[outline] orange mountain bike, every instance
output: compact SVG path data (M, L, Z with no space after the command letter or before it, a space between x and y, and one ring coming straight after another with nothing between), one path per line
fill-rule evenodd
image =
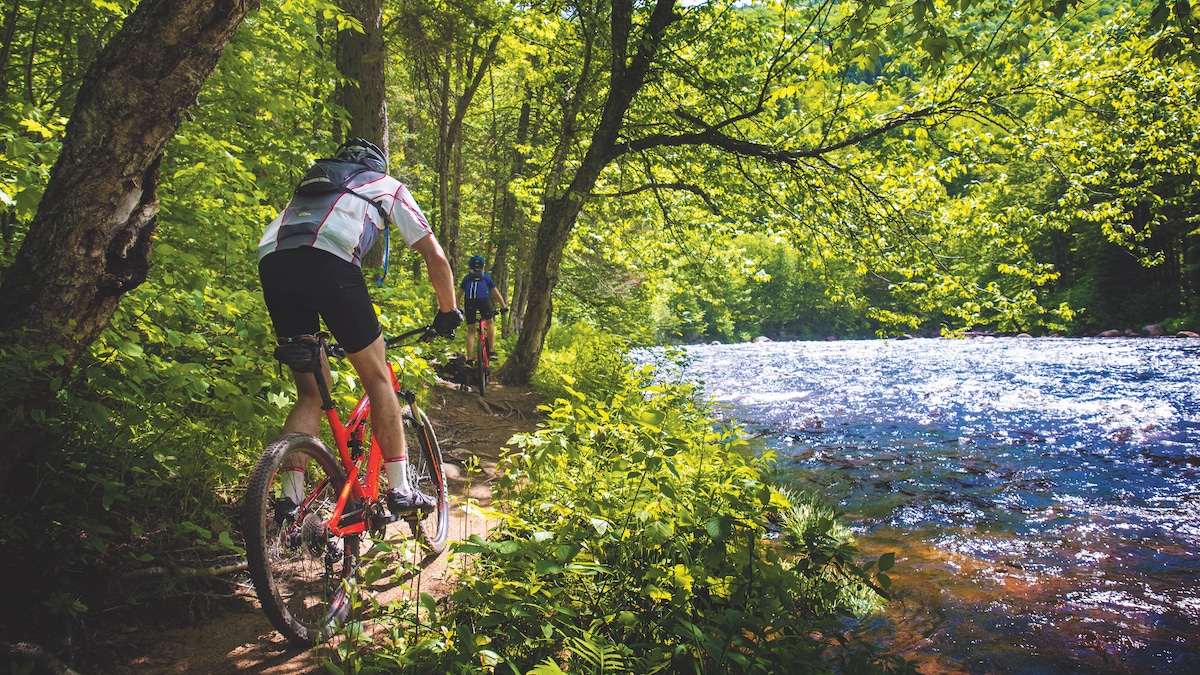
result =
M486 396L487 385L490 380L490 355L494 350L494 346L487 336L487 326L495 319L484 319L481 313L476 316L475 324L476 330L476 357L472 374L472 385L477 388L480 396ZM502 314L508 311L507 308L501 308L498 313Z
M245 496L244 522L248 568L262 608L277 630L295 644L310 646L324 640L342 624L349 613L362 538L373 533L381 535L387 524L400 519L389 512L380 487L382 453L369 428L370 401L365 393L343 423L319 368L316 379L337 449L332 453L320 439L303 433L288 433L266 447L251 474ZM397 395L407 404L402 412L412 487L436 498L436 508L426 515L405 517L412 533L427 551L426 561L444 551L449 533L447 484L441 450L429 420L417 404L413 391L402 389L392 369L392 383ZM283 496L283 475L302 462L288 460L297 455L307 455L303 472L303 497L299 505ZM390 349L412 338L432 339L437 333L428 325L385 341ZM343 357L346 353L323 333L316 336L320 348L329 357Z

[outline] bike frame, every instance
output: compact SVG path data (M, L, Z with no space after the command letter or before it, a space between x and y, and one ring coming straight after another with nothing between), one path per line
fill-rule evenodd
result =
M490 367L490 358L487 353L491 347L490 341L486 338L488 325L495 319L484 319L481 314L476 321L476 363L481 364L481 367L486 368Z
M361 510L346 512L352 498L365 506L374 503L379 495L379 478L382 466L382 450L373 434L366 454L366 473L363 477L354 451L360 452L370 415L370 398L365 392L343 424L322 372L316 380L323 399L323 408L333 436L346 479L327 524L330 532L340 538L365 532L369 524ZM415 406L415 393L401 389L394 367L389 363L389 371L393 390L411 406ZM385 341L386 347L392 347L418 334L430 335L430 328L422 327ZM326 354L331 356L345 354L342 350L328 343L326 337L320 336L319 341ZM329 479L327 476L305 500L305 508L323 490ZM431 469L440 472L440 465ZM419 427L420 416L415 416Z

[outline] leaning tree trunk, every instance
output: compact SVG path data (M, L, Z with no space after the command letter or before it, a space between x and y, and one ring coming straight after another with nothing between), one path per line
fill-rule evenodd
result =
M529 290L522 320L522 327L513 350L496 374L497 381L506 384L527 384L538 364L543 345L551 325L553 290L557 284L560 264L570 233L582 209L583 200L558 199L546 202L529 268Z
M40 442L37 425L30 423L32 411L47 408L53 399L51 381L65 375L83 352L106 327L122 295L145 280L158 205L156 193L163 150L178 128L185 110L195 102L202 85L215 68L222 51L256 0L143 0L87 70L63 140L63 146L42 199L20 250L0 282L0 339L13 352L49 356L48 365L0 388L0 492L4 491L14 471Z
M677 19L674 13L674 0L658 0L638 40L629 40L634 26L632 0L611 0L611 56L609 78L609 91L599 123L592 134L590 144L568 187L561 196L546 196L543 200L544 208L530 267L530 288L523 324L513 351L496 374L496 380L505 384L528 383L537 366L552 317L552 294L558 280L559 266L572 229L603 170L626 150L617 143L627 111L643 85L667 27ZM628 48L635 47L635 54L629 59Z

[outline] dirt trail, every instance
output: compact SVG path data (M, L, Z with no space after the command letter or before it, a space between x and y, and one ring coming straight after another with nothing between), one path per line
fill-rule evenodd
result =
M123 634L103 637L90 647L75 669L82 675L126 675L252 673L266 675L304 675L324 672L312 650L293 649L270 625L247 589L244 605L221 615L185 627L162 630L146 626ZM427 411L437 433L448 465L451 493L461 497L469 487L469 496L481 505L489 505L499 452L514 433L533 431L540 416L538 395L528 388L489 386L486 399L448 384L434 388ZM408 583L437 598L446 595L453 584L454 568L447 566L448 551L424 569L419 578ZM458 539L487 530L480 516L465 516L461 508L452 509L451 539ZM394 586L373 588L374 597L382 601L410 599L413 593ZM481 473L469 478L463 469L472 457L478 457ZM394 536L395 525L388 530Z

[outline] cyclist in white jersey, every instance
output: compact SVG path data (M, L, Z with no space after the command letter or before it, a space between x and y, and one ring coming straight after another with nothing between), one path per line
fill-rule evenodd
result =
M400 407L392 388L382 332L361 271L362 259L393 221L405 243L422 255L440 309L432 325L440 334L451 337L461 320L454 292L454 277L442 248L405 185L388 175L385 154L371 142L356 137L339 146L334 158L317 162L327 176L335 176L325 192L305 193L303 182L282 212L267 227L258 246L259 271L264 297L280 344L296 342L319 331L321 319L347 354L371 400L371 427L381 447L389 486L387 502L394 514L431 511L434 499L409 485ZM314 378L295 372L298 400L285 421L283 431L318 435L322 401ZM285 480L283 501L300 502L299 480L289 495L289 483ZM321 364L328 382L328 363ZM303 465L290 468L303 472Z

